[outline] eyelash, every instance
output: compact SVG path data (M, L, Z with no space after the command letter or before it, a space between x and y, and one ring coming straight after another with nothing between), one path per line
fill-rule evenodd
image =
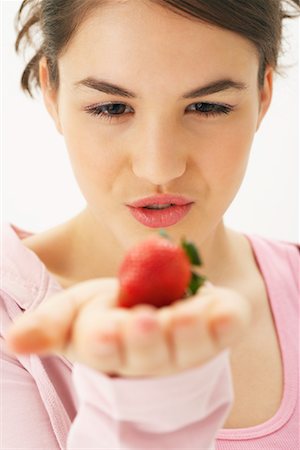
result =
M213 103L205 102L199 102L192 105L202 105L202 107L206 108L206 111L196 110L192 111L192 113L209 118L212 117L230 114L234 109L234 107L230 105ZM105 120L109 122L113 120L118 120L124 117L124 113L118 114L113 114L109 113L103 111L103 109L118 105L119 106L128 106L124 104L115 102L117 103L108 103L94 106L90 106L84 109L87 113L93 116L100 117Z

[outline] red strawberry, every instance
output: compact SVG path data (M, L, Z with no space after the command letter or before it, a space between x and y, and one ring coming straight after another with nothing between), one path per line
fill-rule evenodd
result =
M196 274L191 271L191 263L197 265L201 265L201 261L196 249L192 243L182 240L181 246L172 243L164 231L162 231L160 236L152 236L129 250L121 264L118 275L120 284L120 289L118 299L118 305L121 307L132 307L138 304L148 304L158 307L166 306L177 300L195 293L200 285L203 284L205 278Z

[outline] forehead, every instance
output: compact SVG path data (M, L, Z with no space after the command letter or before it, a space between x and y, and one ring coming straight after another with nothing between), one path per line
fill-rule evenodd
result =
M59 61L60 68L74 79L84 75L95 75L110 72L117 77L135 76L148 83L160 77L174 77L176 73L183 83L186 76L191 80L191 75L197 78L202 77L203 81L224 75L224 70L228 70L232 74L234 70L243 73L252 72L257 75L258 61L258 55L255 47L250 41L238 34L203 22L194 18L185 17L155 2L148 0L110 0L98 8L81 24Z

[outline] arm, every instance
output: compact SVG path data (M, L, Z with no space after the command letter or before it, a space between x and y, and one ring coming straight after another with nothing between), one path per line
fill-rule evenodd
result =
M129 449L187 449L213 449L215 436L227 417L232 399L232 390L227 350L200 368L189 370L176 375L164 377L131 379L121 378L111 378L76 362L73 371L73 379L78 401L78 413L70 428L66 448L63 436L56 436L52 423L34 378L17 360L6 352L3 345L1 365L2 413L3 420L1 448L20 448L59 449L90 448L110 450Z
M214 449L214 440L218 431L222 426L229 412L233 398L229 361L229 354L226 350L200 368L191 369L172 376L149 378L111 378L83 365L74 363L73 378L79 401L79 407L77 416L71 427L67 443L67 449L81 448L113 450L180 449Z
M74 362L73 374L75 390L78 397L78 414L68 430L67 448L100 448L107 450L134 450L187 449L198 448L212 449L217 432L225 421L232 401L232 390L227 348L248 328L250 314L247 301L235 292L219 288L207 288L193 298L157 311L126 310L115 307L115 279L100 279L85 282L58 293L45 301L36 309L19 317L7 336L10 349L17 353L60 353ZM151 333L148 327L140 329L146 316L151 321ZM224 323L225 318L227 325L224 332L218 334L218 325ZM104 373L117 373L121 378L111 378ZM115 322L116 327L107 328Z

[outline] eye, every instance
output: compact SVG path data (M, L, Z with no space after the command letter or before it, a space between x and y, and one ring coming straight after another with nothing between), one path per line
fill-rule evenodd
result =
M131 110L127 111L129 107L127 105L120 103L105 103L107 104L89 106L83 109L88 113L93 116L99 117L110 122L113 120L120 120L124 115L134 112ZM206 117L211 117L223 115L228 115L232 110L233 112L234 107L229 105L203 102L195 103L190 106L196 109L189 109L192 113Z
M93 105L83 109L90 115L100 117L107 121L117 120L121 118L126 114L128 114L128 111L126 112L127 105L120 103L106 103L108 104L97 105L93 106Z
M223 115L227 115L234 110L234 107L230 105L225 104L209 103L205 102L201 102L199 103L195 103L191 106L196 108L191 110L191 112L206 117L211 117Z

